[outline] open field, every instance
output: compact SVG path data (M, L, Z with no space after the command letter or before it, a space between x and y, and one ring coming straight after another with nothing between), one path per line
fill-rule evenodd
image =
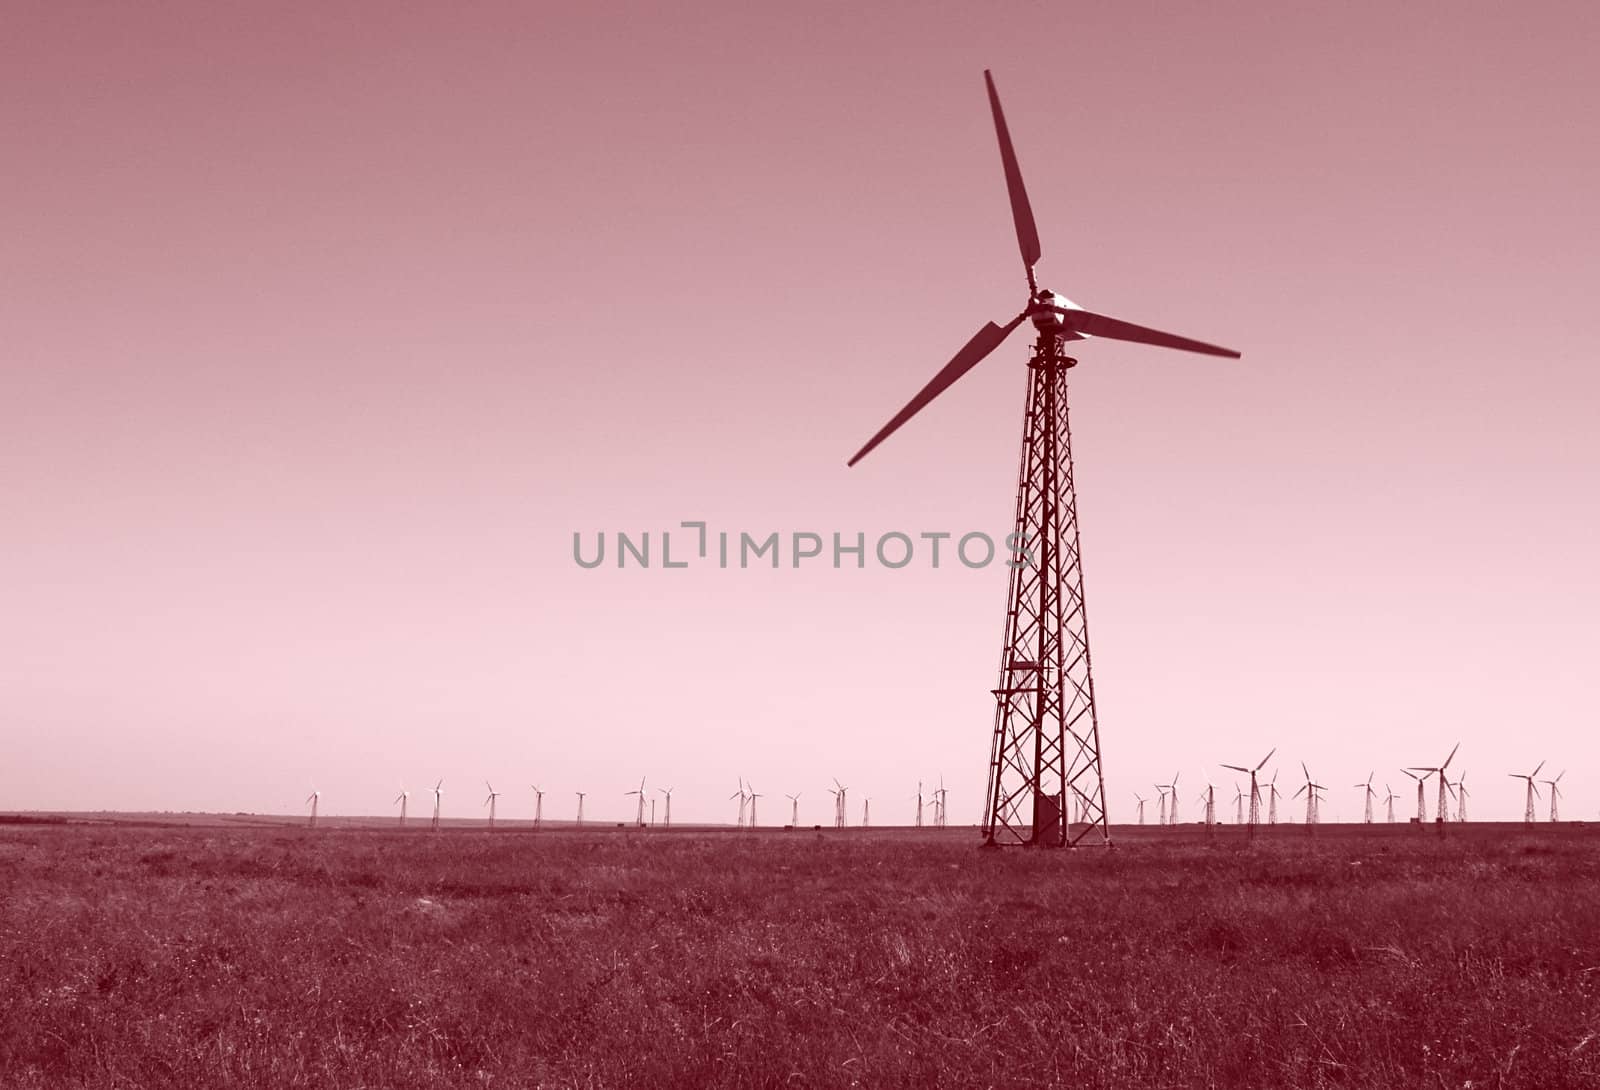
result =
M1234 836L1209 845L1197 830L1118 829L1122 847L1061 853L980 852L970 831L506 834L230 826L0 824L0 1086L571 1087L630 1086L1578 1087L1600 1085L1600 837L1582 828L1469 827L1441 840L1412 826L1284 828L1249 849Z

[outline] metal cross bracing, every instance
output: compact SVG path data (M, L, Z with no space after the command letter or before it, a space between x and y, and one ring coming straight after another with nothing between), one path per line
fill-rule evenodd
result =
M1065 355L1059 334L1041 327L1028 365L1030 378L1024 422L1007 610L999 673L983 834L988 845L1074 846L1097 830L1103 843L1110 845L1090 657L1069 430L1067 372L1077 362ZM1069 821L1068 795L1081 799L1084 819L1075 824Z

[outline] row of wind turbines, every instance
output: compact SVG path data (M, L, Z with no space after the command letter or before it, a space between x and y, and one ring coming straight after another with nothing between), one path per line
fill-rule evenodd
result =
M1438 776L1437 821L1467 822L1469 792L1464 771L1452 782L1446 773L1460 747L1458 742L1440 766L1411 766L1399 770L1417 783L1416 822L1428 822L1426 786L1429 777ZM1250 776L1249 794L1236 781L1235 822L1253 827L1261 823L1262 797L1266 792L1266 824L1277 825L1279 800L1283 795L1276 786L1277 769L1263 786L1259 776L1276 751L1275 746L1256 766L1248 767L1223 763L1219 766ZM1309 825L1320 823L1320 808L1328 788L1316 782L1302 760L1303 785L1289 798L1305 797L1305 823ZM1179 824L1178 772L1169 783L1152 785L1158 790L1158 824L1167 825ZM1536 802L1541 798L1535 781L1546 762L1542 761L1529 773L1508 773L1526 781L1524 822L1531 824L1537 821ZM1373 786L1375 769L1365 781L1351 786L1363 791L1364 823L1374 823L1374 801L1379 797ZM1566 770L1552 778L1537 781L1549 788L1549 822L1559 822L1560 781ZM1204 806L1206 826L1218 824L1214 785L1208 783L1195 802ZM1395 806L1398 796L1387 783L1383 799L1389 824L1397 821ZM1135 791L1138 824L1146 825L1146 806L1149 800ZM1456 802L1455 817L1449 816L1451 798ZM1249 809L1246 821L1246 799Z
M925 796L923 782L918 781L914 826L946 827L946 792L941 775L940 785ZM757 828L757 802L763 795L755 791L753 785L740 776L738 790L728 798L738 801L737 828ZM638 798L634 824L640 828L656 825L657 800L646 787L646 778L642 776L638 787L622 794ZM834 786L826 789L834 796L833 827L847 828L847 786L834 779ZM485 780L487 794L481 806L487 809L488 828L492 830L496 822L498 798L503 794ZM431 790L433 801L430 829L436 832L440 826L443 789L441 777ZM653 789L663 803L662 825L670 828L672 821L672 787ZM399 808L398 825L407 826L410 792L402 787L391 804ZM544 790L537 785L530 785L534 798L533 828L542 828ZM311 826L316 826L321 792L314 789L306 798ZM584 825L584 803L589 792L575 791L576 803L575 826ZM791 801L791 824L799 827L799 793L784 795ZM870 797L862 799L860 827L870 827ZM931 807L931 821L925 821L925 815Z

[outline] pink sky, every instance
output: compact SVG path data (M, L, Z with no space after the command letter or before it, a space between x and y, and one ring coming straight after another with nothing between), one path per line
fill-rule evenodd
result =
M765 821L800 790L803 821L825 820L829 776L872 798L877 822L909 822L916 782L946 776L953 822L979 819L1006 574L1000 569L579 570L572 532L661 530L693 518L732 532L1009 531L1027 343L1020 334L853 471L843 463L982 323L1016 314L1024 292L981 75L994 69L1041 231L1040 282L1094 309L1243 350L1237 363L1101 341L1079 351L1073 422L1100 719L1113 820L1132 819L1132 792L1179 769L1190 786L1271 748L1334 788L1323 815L1355 818L1368 770L1401 791L1400 765L1435 763L1459 739L1476 818L1520 817L1519 769L1567 767L1565 815L1598 815L1600 352L1593 297L1600 284L1600 12L1591 5L1006 5L1006 16L964 5L592 6L546 15L549 5L27 5L0 16L0 120L11 152L0 178L0 722L9 772L0 808L294 810L315 785L328 813L383 813L397 790L446 778L446 814L478 815L486 776L502 791L501 816L527 816L536 780L556 817L585 789L590 815L622 819L639 776L675 788L675 818L730 821L736 776L762 790Z

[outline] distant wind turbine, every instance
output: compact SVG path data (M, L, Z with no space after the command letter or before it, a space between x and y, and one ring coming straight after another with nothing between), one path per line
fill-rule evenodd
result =
M1260 795L1258 780L1258 774L1275 753L1274 746L1265 757L1254 767L1248 767L1223 764L1222 767L1248 774L1250 778L1250 794L1249 824L1252 837L1254 828L1259 823Z
M1369 779L1364 783L1356 783L1353 787L1364 789L1364 823L1373 823L1373 801L1375 794L1372 784L1372 780L1375 775L1375 770L1369 773Z
M320 791L314 789L312 793L307 796L306 802L310 804L309 826L314 827L317 821L318 805L320 797Z
M544 793L542 789L536 785L529 785L536 796L536 806L534 818L534 828L537 830L542 828L542 798Z
M1441 766L1433 767L1411 766L1411 770L1431 774L1438 774L1439 780L1437 819L1441 823L1447 820L1448 815L1447 794L1447 788L1445 772L1459 748L1459 741L1452 749L1446 760ZM1418 814L1425 819L1426 814Z
M1511 777L1525 779L1527 786L1524 820L1526 824L1533 825L1536 821L1535 800L1539 797L1535 783L1535 778L1546 762L1542 760L1531 773L1525 774L1509 773Z
M656 790L664 796L664 815L663 826L667 828L671 828L671 799L673 788L669 787Z
M647 795L645 788L645 778L641 776L641 781L638 789L625 792L625 795L633 795L638 797L638 803L636 821L636 826L642 828L645 824L644 816L645 802Z
M791 825L798 828L799 824L798 819L798 800L801 794L798 793L786 796L791 800L792 808Z
M400 811L398 825L403 828L405 826L407 817L407 806L409 794L403 787L394 801L400 805Z
M1558 801L1561 794L1558 784L1565 773L1565 769L1553 779L1542 781L1550 788L1550 822L1555 823L1560 822Z
M582 828L584 817L584 800L587 792L577 791L575 793L577 797L577 805L576 826Z
M431 826L431 831L438 832L440 828L442 785L442 778L440 778L432 791L434 798Z
M487 806L489 810L488 825L489 830L492 832L495 826L496 806L499 793L495 791L487 779L485 782L488 793L483 805Z

